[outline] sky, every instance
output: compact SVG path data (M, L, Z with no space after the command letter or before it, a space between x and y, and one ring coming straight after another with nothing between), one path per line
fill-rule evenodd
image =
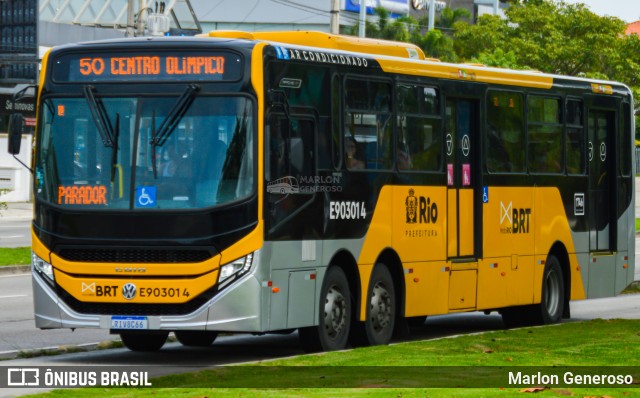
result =
M640 20L640 0L565 0L566 3L583 3L587 5L590 10L596 14L604 16L612 16L617 17L628 23Z

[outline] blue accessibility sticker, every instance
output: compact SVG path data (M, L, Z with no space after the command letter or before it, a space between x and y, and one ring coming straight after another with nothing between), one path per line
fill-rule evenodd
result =
M145 208L149 208L156 207L156 203L157 187L153 186L141 186L136 188L135 197L135 203L136 207Z

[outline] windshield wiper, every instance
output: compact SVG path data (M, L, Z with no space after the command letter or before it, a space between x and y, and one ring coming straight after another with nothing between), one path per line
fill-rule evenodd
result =
M120 117L119 113L116 113L115 127L114 131L113 142L113 146L111 162L111 183L115 182L114 181L116 170L117 161L118 145L119 138L120 122Z
M156 147L164 144L191 105L197 93L200 89L200 86L196 84L190 84L176 102L163 121L157 132L155 126L155 110L152 119L152 137L150 141L150 144L152 148L152 166L154 176L157 180Z
M104 145L107 147L113 147L114 143L114 139L113 128L109 119L105 108L101 101L97 101L94 95L95 89L93 86L88 85L84 87L84 94L89 106L93 118Z
M182 118L192 103L197 93L200 89L200 86L196 84L190 84L182 94L161 124L157 132L153 131L153 137L151 141L151 146L162 146L166 141Z

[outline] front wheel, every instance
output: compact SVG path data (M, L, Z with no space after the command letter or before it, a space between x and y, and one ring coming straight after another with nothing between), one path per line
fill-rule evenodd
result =
M328 269L323 282L320 298L319 315L319 326L308 327L299 329L299 337L305 351L309 352L324 351L331 351L344 349L347 344L350 329L352 314L351 294L345 273L341 268L335 266Z
M120 335L122 341L125 346L132 351L147 352L160 350L165 343L169 333L170 332L158 331L156 332L121 332Z

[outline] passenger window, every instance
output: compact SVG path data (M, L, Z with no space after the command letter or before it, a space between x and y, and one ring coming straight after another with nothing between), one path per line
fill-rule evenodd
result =
M565 140L566 144L566 166L568 174L584 174L585 170L586 149L585 140L584 120L583 105L582 101L576 100L568 100L567 105L566 132L566 136Z
M563 163L562 143L561 104L560 99L532 95L528 97L528 110L527 114L528 126L528 135L529 167L530 171L536 173L560 173L564 170Z
M489 90L488 94L487 113L486 143L487 155L487 167L490 172L501 173L517 173L526 171L525 162L524 110L523 95L519 93L493 90Z
M397 85L398 105L398 114L397 118L398 128L398 141L396 145L396 163L399 170L404 171L437 171L441 169L442 158L441 154L442 148L442 123L440 115L440 105L438 92L435 88L407 83Z
M345 139L354 140L365 169L382 170L388 170L392 167L391 114L391 85L383 81L371 81L356 79L347 79L345 83L346 107L344 133Z

